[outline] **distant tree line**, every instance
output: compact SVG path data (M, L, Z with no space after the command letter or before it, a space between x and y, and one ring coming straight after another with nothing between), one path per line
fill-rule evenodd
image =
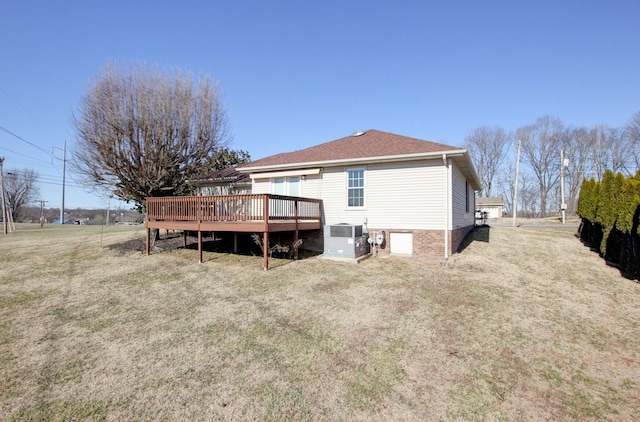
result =
M640 278L640 170L633 176L625 176L620 172L616 173L606 169L600 182L594 179L584 180L581 186L577 207L577 212L581 219L579 233L582 240L598 250L601 255L608 261L621 267L626 273L635 278Z
M607 168L624 176L633 175L640 167L640 111L629 120L625 127L615 128L599 125L592 127L568 127L558 118L545 115L537 119L533 124L522 126L512 133L506 132L503 128L485 126L474 129L465 139L465 146L468 150L482 184L481 196L503 196L507 212L512 210L517 143L521 142L521 157L518 188L518 213L525 217L543 217L552 215L560 208L560 176L563 169L565 177L565 200L568 214L575 214L578 197L583 179L601 180ZM560 162L562 149L566 160L566 167Z
M121 222L128 223L143 223L143 215L136 210L120 208L108 209L65 208L65 219L70 223L93 225L105 225L107 222L107 211L109 214L109 225L113 225ZM47 224L58 221L60 217L60 208L51 208L27 205L21 208L20 218L15 220L16 222L27 223L39 223L41 215L44 219L44 223Z

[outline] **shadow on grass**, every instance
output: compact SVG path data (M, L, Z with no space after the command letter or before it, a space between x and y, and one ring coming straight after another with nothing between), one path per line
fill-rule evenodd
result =
M203 236L202 249L204 253L209 252L217 255L202 258L205 262L213 260L225 260L232 261L234 257L253 257L262 259L263 253L261 246L257 244L253 237L254 233L237 233L234 240L234 233L228 232L219 232ZM294 261L294 256L293 249L289 247L292 242L286 235L279 237L277 233L271 236L270 247L272 248L276 245L283 245L288 247L273 250L269 255L269 268L275 268L285 265ZM190 233L187 237L186 246L184 246L184 238L180 232L175 239L168 239L173 246L168 248L161 245L164 241L156 242L156 245L163 249L159 250L182 249L197 251L198 247L197 240L197 235ZM301 249L299 251L298 261L304 259L318 255L317 253Z
M488 243L490 242L490 226L485 224L481 226L476 226L467 234L462 242L459 247L457 252L461 252L469 246L472 242L476 241Z
M124 256L136 252L140 252L144 253L146 249L146 239L143 237L139 237L141 238L132 239L120 242L113 243L105 246L105 248L114 252L118 255Z
M614 227L607 241L607 252L612 248L618 248L613 254L614 260L610 259L610 256L603 254L598 246L602 239L601 230L597 231L595 236L593 232L582 233L584 226L581 224L577 232L573 236L580 241L584 247L588 247L590 251L597 254L605 263L609 267L615 268L619 271L621 276L636 283L640 283L640 263L637 258L637 240L640 236L633 237L624 245L620 235L614 236L616 231ZM640 215L640 205L637 210L635 219ZM626 265L620 262L616 262L616 258L626 262ZM637 226L635 226L633 233L637 233ZM624 249L624 253L621 253L621 249ZM624 256L625 259L620 259Z
M628 271L621 265L617 263L604 258L599 248L593 245L588 241L581 238L580 233L573 234L583 245L583 246L589 248L590 252L598 254L600 258L604 261L607 266L617 269L622 277L637 283L640 283L640 271L638 274L634 274Z
M232 261L234 256L241 257L253 257L262 259L263 255L262 249L251 237L252 233L238 233L235 241L232 233L220 233L203 235L202 251L215 254L204 257L204 261L224 260ZM185 239L182 232L163 233L154 243L151 250L151 254L180 250L194 251L194 259L197 260L197 252L198 248L197 237L191 234L187 235L185 247ZM133 253L146 253L146 237L142 237L111 244L105 247L121 256ZM270 254L269 268L276 268L294 262L293 251L274 251ZM301 260L319 255L320 254L301 249L297 260ZM283 239L276 238L274 243L283 241ZM234 242L237 246L234 253Z

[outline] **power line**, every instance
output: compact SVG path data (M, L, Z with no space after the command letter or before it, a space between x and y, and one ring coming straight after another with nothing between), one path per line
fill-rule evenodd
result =
M32 160L41 162L49 164L49 162L44 160L38 159L24 154L8 149L9 148L0 147L0 149L4 150L23 157L28 158Z
M37 174L34 179L36 183L46 184L53 185L62 186L62 183L57 176L41 175ZM25 170L11 170L6 174L18 176L25 174ZM86 187L78 182L75 182L79 184L71 184L67 183L67 186L75 187L80 188L84 188Z
M2 87L0 85L0 91L1 91L9 98L21 108L35 120L39 122L42 126L48 130L50 130L50 128L48 128L46 124L45 124L33 113L18 101L6 90Z
M84 184L73 177L70 177L70 180L76 183L71 183L67 182L63 184L59 176L49 175L45 175L37 174L35 178L35 183L56 186L65 186L71 188L76 194L76 196L80 197L86 201L90 202L94 200L90 199L87 195L87 190L90 189L86 184ZM29 170L11 170L10 175L14 175L18 176L24 173Z
M50 156L53 156L53 154L47 151L35 144L23 138L7 129L1 125L0 126L0 130L1 130L18 139L32 146Z
M18 175L27 174L33 172L37 173L36 177L41 178L52 179L56 180L60 179L58 175L44 174L40 173L35 170L29 168L25 168L21 169L13 168L15 169L7 169L12 173Z

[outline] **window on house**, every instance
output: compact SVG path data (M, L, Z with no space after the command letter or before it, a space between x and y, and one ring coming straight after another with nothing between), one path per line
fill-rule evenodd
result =
M296 196L296 197L300 196L300 177L289 177L287 181L288 195L291 196Z
M279 177L271 179L271 193L279 195L300 196L300 177Z
M364 207L364 169L348 169L347 172L348 185L347 192L347 203L348 207Z
M468 181L466 181L465 184L465 190L466 208L466 213L468 213L470 212L470 208L469 185Z
M276 177L270 179L271 189L271 193L277 195L283 195L300 197L300 177L296 176L294 177ZM294 208L294 203L290 201L283 201L272 199L270 202L270 215L277 216L293 216L295 211Z
M285 193L285 178L281 177L279 178L273 178L271 181L271 193L273 194L284 195Z

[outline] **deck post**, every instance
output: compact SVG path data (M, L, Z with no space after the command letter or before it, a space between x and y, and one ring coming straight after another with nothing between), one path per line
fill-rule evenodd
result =
M270 199L270 195L262 195L263 199L263 219L264 223L263 240L263 268L265 271L268 270L268 263L269 241L269 225L270 209L269 205Z
M294 216L295 220L294 241L294 245L293 243L294 251L294 260L298 260L298 249L299 249L296 244L297 244L299 236L298 231L298 201L297 198L294 202Z
M148 226L146 232L146 255L150 255L150 234L151 230Z
M233 250L234 254L237 254L238 247L237 240L237 232L234 232L233 237L234 237L233 242Z
M265 271L268 270L268 261L269 241L269 233L270 232L266 231L263 234L263 267Z
M183 247L186 248L187 244L187 231L185 230L183 230Z
M198 244L199 262L202 263L203 263L203 259L202 242L202 232L199 228L198 233Z

